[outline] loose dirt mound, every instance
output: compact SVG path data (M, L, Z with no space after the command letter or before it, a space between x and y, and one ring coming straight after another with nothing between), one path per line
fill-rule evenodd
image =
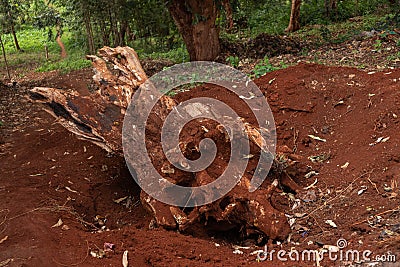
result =
M257 263L252 251L258 250L253 239L245 240L231 232L220 234L212 233L198 238L160 229L149 230L150 218L139 204L139 190L128 173L122 158L108 154L91 144L77 139L56 123L54 119L23 99L25 88L3 88L0 94L2 107L0 113L2 140L0 147L1 172L0 185L0 262L6 261L13 266L120 266L123 252L128 249L130 266L189 266L293 266L294 262ZM346 239L350 249L370 249L374 255L400 251L399 230L400 219L399 204L400 154L399 139L400 93L399 89L400 71L369 74L350 68L327 67L311 64L300 65L268 74L256 81L266 96L274 113L278 134L278 144L288 154L296 152L300 160L309 162L310 171L308 178L296 176L296 182L304 187L315 184L307 190L307 195L299 196L288 193L276 192L273 197L275 207L286 212L293 227L290 241L280 245L268 243L268 249L317 249L324 245L335 245L339 238ZM223 100L227 97L218 87L204 86L175 96L178 101L201 96L214 96ZM97 259L88 254L103 249L104 242L115 243L115 252L107 252L105 258ZM69 76L72 88L81 83L76 77ZM250 246L250 249L239 248L234 255L232 245ZM339 266L339 262L334 263L326 261L325 266ZM305 262L296 265L309 266L316 264ZM63 224L53 227L61 217Z
M226 40L221 40L221 49L222 51L220 57L223 62L229 55L237 56L242 59L261 59L265 57L273 57L278 55L287 54L294 54L300 52L303 46L302 41L297 38L285 36L273 35L262 33L253 39L251 38L244 42L230 42Z

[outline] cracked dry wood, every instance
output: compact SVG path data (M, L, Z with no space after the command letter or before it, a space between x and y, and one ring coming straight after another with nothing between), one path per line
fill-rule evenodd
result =
M88 96L81 96L74 90L65 91L52 88L41 88L37 87L31 90L31 99L45 105L45 109L58 119L61 125L81 138L94 143L109 151L122 155L122 126L124 115L132 97L138 89L147 79L135 51L128 47L119 47L115 48L105 47L99 50L99 56L87 56L92 62L95 72L93 79L98 88L95 92ZM252 229L273 239L285 239L291 230L284 214L271 206L270 198L276 187L275 183L267 187L263 187L252 193L248 192L252 176L247 171L235 188L224 197L208 205L196 207L189 211L167 205L156 200L142 191L140 196L142 204L155 218L158 225L170 229L177 229L190 232L191 228L201 227L207 229L212 221L231 227L247 229ZM197 186L206 184L217 179L218 168L211 167L194 175L176 168L167 161L160 145L159 133L164 121L170 112L177 104L175 100L167 96L163 96L153 109L146 126L146 142L148 153L155 167L164 178L173 183L189 186ZM189 158L198 156L198 143L205 138L212 138L223 151L218 154L214 163L223 168L229 163L229 150L223 148L228 146L230 140L224 127L211 120L202 120L193 122L193 130L189 133L183 133L180 148L183 154ZM245 122L245 129L242 134L250 138L251 154L259 154L260 150L268 150L269 145L260 134L261 129ZM257 157L249 159L251 164L257 161ZM142 161L139 156L130 160ZM135 109L140 109L140 103ZM141 102L146 103L144 97Z

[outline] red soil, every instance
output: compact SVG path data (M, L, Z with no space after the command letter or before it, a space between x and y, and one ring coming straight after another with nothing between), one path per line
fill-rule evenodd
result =
M223 234L199 238L161 229L148 229L151 218L138 202L140 190L131 177L122 158L112 155L89 143L79 140L56 123L53 117L42 111L41 107L27 102L24 97L31 84L14 88L0 88L0 120L4 123L0 128L0 266L121 266L122 254L127 249L130 266L316 266L315 262L264 262L258 263L250 252L260 249L254 246L240 255L234 255L232 245L246 245L252 242ZM398 254L400 246L399 229L400 220L399 203L400 165L400 117L400 70L370 74L351 68L328 67L311 64L300 65L268 74L255 82L265 94L274 113L278 134L278 146L286 145L289 152L294 150L305 160L311 156L325 155L325 161L320 163L309 162L309 166L320 174L311 178L298 177L296 182L303 186L308 186L318 179L318 183L310 189L313 201L303 203L295 210L290 210L294 203L288 195L276 194L274 205L288 214L307 213L305 217L296 220L291 238L291 243L269 244L269 249L317 249L321 244L334 245L339 238L346 239L350 249L370 249L375 255L390 252ZM82 75L77 72L66 77L58 76L48 82L49 87L87 89L90 73ZM226 98L216 87L201 87L177 96L181 100L205 95ZM93 258L89 252L102 249L105 242L115 243L115 250L101 259ZM349 266L344 262L325 262L322 266ZM391 137L386 142L370 145L380 138ZM381 215L381 220L367 220L370 215ZM326 220L333 220L338 228L327 225ZM310 134L327 140L323 142L312 139ZM63 226L53 227L61 217ZM369 188L359 196L359 189ZM128 196L119 204L114 201Z

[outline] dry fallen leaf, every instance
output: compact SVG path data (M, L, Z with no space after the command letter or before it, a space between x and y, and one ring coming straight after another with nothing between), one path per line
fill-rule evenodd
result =
M125 250L123 254L122 263L123 267L128 267L129 263L128 262L128 250L126 250L126 252Z
M358 192L357 194L360 195L364 193L368 188L367 186L361 186L361 188Z
M315 140L323 142L326 142L326 139L321 138L317 136L311 135L309 135L307 136Z
M128 196L127 196L114 200L115 203L120 204L120 203L128 198Z
M7 240L8 238L8 236L5 236L4 238L0 240L0 244L1 244Z
M90 251L90 254L92 257L100 259L105 257L106 253L101 249L93 251Z
M327 220L324 222L334 228L337 228L337 225L331 220Z
M60 218L57 223L52 226L52 228L61 227L59 226L63 225L63 222L61 218Z
M346 162L345 164L341 166L341 169L345 169L349 166L349 162Z
M9 259L5 260L1 262L0 263L0 267L2 267L7 266L11 261L12 263L13 259Z
M67 186L64 188L73 193L79 193L79 192L71 189L71 188Z

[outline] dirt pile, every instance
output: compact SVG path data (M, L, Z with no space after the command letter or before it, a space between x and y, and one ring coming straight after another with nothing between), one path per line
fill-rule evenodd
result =
M225 59L229 56L237 56L241 59L262 59L266 56L268 57L272 57L284 54L295 54L301 51L303 46L301 40L297 38L285 36L275 35L271 35L263 33L254 38L255 39L251 38L244 42L230 42L226 40L221 40L221 54L219 57L224 63Z

